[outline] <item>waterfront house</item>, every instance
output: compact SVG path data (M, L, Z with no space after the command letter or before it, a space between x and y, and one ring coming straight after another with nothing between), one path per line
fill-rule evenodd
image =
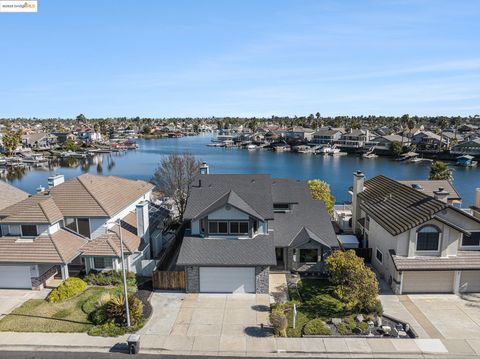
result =
M298 127L294 127L285 132L285 136L288 140L293 141L297 140L306 141L311 141L315 132L316 131L310 128Z
M120 235L124 242L127 270L140 273L153 264L149 261L151 249L149 230L149 201L153 186L147 182L131 180L115 177L84 174L66 182L61 174L49 178L49 188L39 188L38 193L0 210L0 288L42 288L48 280L55 276L67 279L70 271L92 271L115 270L120 268Z
M341 137L336 143L341 149L350 150L355 150L363 148L368 141L370 141L370 134L368 130L355 129L350 129L350 132L344 133Z
M364 174L358 171L354 175L352 194L352 229L361 239L363 246L372 250L372 264L376 270L391 286L395 293L401 294L412 293L447 293L476 292L480 291L480 220L460 209L448 204L449 192L443 188L437 188L433 197L407 185L383 176L378 176L366 181Z
M411 143L416 146L416 152L436 152L442 149L443 145L447 143L441 136L434 133L430 131L421 131L414 135L411 140Z
M477 166L478 162L474 160L474 156L468 155L464 155L457 157L456 165L464 167L473 167Z
M23 149L41 150L45 150L52 149L57 143L57 137L52 134L42 132L40 133L35 133L25 134L21 136L21 145Z
M68 139L68 140L75 141L77 137L71 132L52 132L51 134L57 137L57 143L61 145L62 144Z
M318 144L331 144L335 143L335 141L339 140L344 132L343 130L335 128L321 128L313 134L313 138L312 142Z
M392 146L394 142L403 143L403 146L410 146L410 139L404 136L398 135L385 135L374 138L367 143L366 147L370 148L374 148L376 152L379 152L383 154L392 154Z
M471 155L475 157L480 158L480 138L479 138L468 141L467 141L454 145L451 150L451 153L455 155Z
M270 270L293 271L297 272L322 271L324 258L330 253L331 249L339 246L330 218L322 201L313 200L306 182L283 179L275 179L268 175L232 174L200 174L193 184L184 217L190 227L183 239L177 263L186 273L186 292L245 292L268 293Z

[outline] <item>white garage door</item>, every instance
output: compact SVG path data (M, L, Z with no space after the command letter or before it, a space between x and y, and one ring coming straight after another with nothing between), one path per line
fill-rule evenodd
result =
M200 267L200 292L229 293L255 293L255 268L251 267Z
M30 266L0 266L0 288L27 288L31 289L32 287L30 275Z
M404 272L403 277L403 294L414 293L453 293L453 282L454 272L450 271L433 271L431 272Z
M480 271L462 271L460 283L460 292L480 292Z

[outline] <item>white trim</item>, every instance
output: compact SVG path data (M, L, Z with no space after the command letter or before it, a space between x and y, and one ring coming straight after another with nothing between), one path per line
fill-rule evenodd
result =
M20 224L20 236L23 238L35 238L40 235L39 234L38 225L34 224ZM32 236L27 236L23 234L23 226L34 226L36 230L36 235Z
M421 228L416 231L415 246L415 252L420 252L424 254L431 252L429 253L435 254L439 252L441 248L441 245L443 234L441 230L439 230L437 226L428 224L421 227ZM429 227L435 228L438 234L437 248L436 250L432 249L426 250L420 250L416 247L418 247L418 236L422 229Z

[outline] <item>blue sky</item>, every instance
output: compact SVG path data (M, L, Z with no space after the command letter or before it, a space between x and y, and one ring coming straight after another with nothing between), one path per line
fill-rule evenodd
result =
M303 115L319 111L323 115L415 114L420 115L474 115L480 113L480 1L406 0L351 1L303 0L158 0L154 1L86 0L77 1L38 0L39 13L0 13L0 116L71 117L83 112L87 117L110 116L236 116Z

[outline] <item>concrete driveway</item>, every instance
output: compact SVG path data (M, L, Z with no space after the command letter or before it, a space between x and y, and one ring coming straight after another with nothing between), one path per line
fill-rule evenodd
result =
M48 294L51 290L34 291L30 290L12 289L0 289L0 319L11 312L16 308L20 306L26 301L30 299L44 299Z

